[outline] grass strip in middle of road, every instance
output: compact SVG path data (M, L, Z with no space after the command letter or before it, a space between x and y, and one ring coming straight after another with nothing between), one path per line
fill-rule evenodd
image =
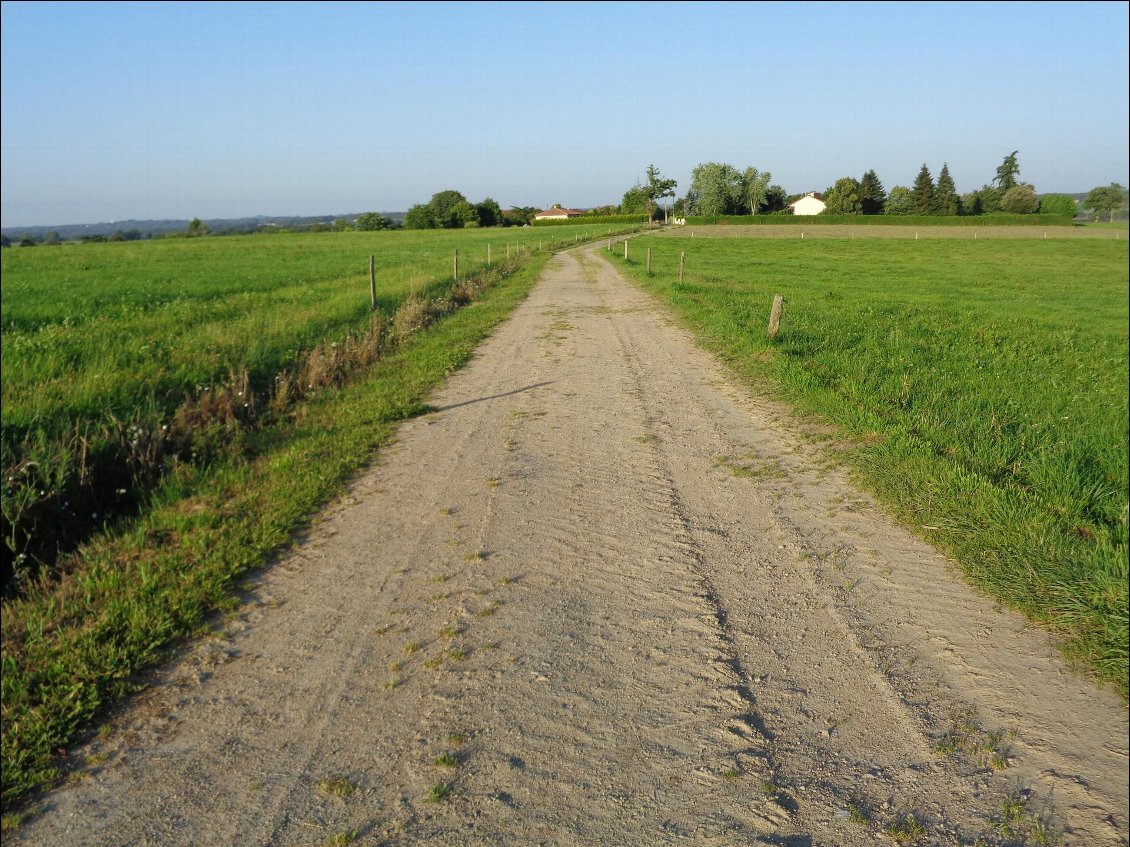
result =
M470 357L475 348L528 294L548 256L536 256L521 270L484 291L480 299L412 336L356 383L312 397L285 420L256 433L256 457L250 461L222 463L207 469L186 468L183 474L166 480L147 511L119 533L91 543L77 553L62 579L30 587L25 596L5 604L3 624L2 779L5 812L33 789L58 777L56 754L106 708L138 688L135 672L162 659L179 638L201 631L210 613L237 607L240 577L267 562L319 508L341 492L345 484L392 435L396 423L421 412L429 392Z

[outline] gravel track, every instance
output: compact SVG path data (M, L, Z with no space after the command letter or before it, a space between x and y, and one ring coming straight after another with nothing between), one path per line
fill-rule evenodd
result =
M73 755L84 777L48 794L14 841L47 845L322 845L347 832L360 844L870 845L906 814L914 815L930 844L1006 843L994 825L1004 799L1019 796L1069 844L1127 845L1127 712L1116 697L1065 671L1047 636L966 588L944 556L892 522L827 458L835 450L769 399L750 396L646 295L626 283L592 246L555 256L531 296L432 401L436 411L403 424L396 442L311 529L302 543L260 574L242 609L213 636L186 646L110 724L112 733L92 739Z

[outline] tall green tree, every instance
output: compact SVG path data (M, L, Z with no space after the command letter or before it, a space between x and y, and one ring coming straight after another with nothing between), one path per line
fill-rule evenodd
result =
M189 237L201 237L207 234L208 230L207 226L198 218L194 218L189 224L186 230L186 235Z
M889 215L908 215L913 213L913 196L911 190L904 186L894 186L888 194L884 207L884 214Z
M1127 190L1118 183L1113 183L1108 186L1101 186L1090 189L1083 202L1084 208L1092 211L1096 218L1104 214L1109 216L1110 221L1113 221L1115 213L1127 207Z
M478 214L474 208L460 192L453 190L444 190L433 195L428 204L435 224L439 228L461 228L468 225L478 226L479 221Z
M741 206L741 175L733 166L723 163L707 162L698 164L692 171L692 180L687 196L687 203L690 213L695 215L712 216L737 213Z
M866 215L876 215L883 214L887 197L882 184L873 168L866 172L860 182L860 196L862 213Z
M961 204L960 198L956 191L955 185L948 169L948 163L944 163L938 178L936 189L936 213L940 215L947 215L952 216L960 214Z
M414 204L407 212L403 221L404 228L409 229L433 229L437 228L437 224L432 213L431 208L429 204Z
M1017 177L1019 176L1020 170L1018 163L1018 151L1014 150L1013 152L1005 157L1002 163L996 170L996 175L993 182L999 190L1002 197L1010 189L1017 185Z
M845 215L858 214L862 213L861 188L860 183L852 177L845 177L837 180L835 184L825 192L824 200L826 204L825 213L831 215Z
M1056 194L1047 194L1040 198L1039 212L1042 214L1070 216L1074 217L1077 212L1077 205L1074 199L1070 195Z
M1030 214L1038 211L1039 201L1033 186L1020 184L1014 186L1007 191L1002 198L1001 205L1003 211L1013 214Z
M502 216L502 226L523 226L531 222L538 210L533 207L517 207L503 211Z
M1004 193L994 185L984 185L976 193L980 202L981 212L987 214L1001 211L1001 201Z
M502 221L502 211L498 203L489 196L475 206L478 216L480 226L487 227L492 227L501 225Z
M636 185L624 193L620 206L620 212L623 214L644 214L648 212L648 200L646 192L643 186Z
M661 203L664 198L674 197L677 184L676 180L664 178L652 163L646 170L647 183L644 187L648 198L648 206L647 210L649 221L653 216L653 207Z
M751 215L756 215L767 199L771 177L771 172L759 172L755 167L747 167L741 177L741 194L744 205L749 208Z
M771 185L768 190L763 205L763 211L767 213L775 213L784 211L788 205L788 196L784 189L778 185Z
M368 231L387 230L392 228L392 220L385 216L374 212L369 212L359 215L356 221L356 228L360 231Z
M925 162L921 168L912 188L912 205L913 213L919 215L931 215L936 213L936 189L931 175Z

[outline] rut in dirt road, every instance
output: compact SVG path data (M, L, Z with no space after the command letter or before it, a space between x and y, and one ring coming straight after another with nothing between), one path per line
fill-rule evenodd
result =
M528 300L433 400L434 412L404 424L396 442L290 554L263 573L249 603L223 633L189 648L85 753L100 762L87 779L50 794L18 837L24 844L317 844L620 845L684 844L871 845L886 829L930 844L1023 843L1049 824L1067 844L1127 844L1126 713L1117 699L1064 672L1046 639L966 589L938 553L892 524L803 438L780 408L732 387L721 368L591 249L556 256Z

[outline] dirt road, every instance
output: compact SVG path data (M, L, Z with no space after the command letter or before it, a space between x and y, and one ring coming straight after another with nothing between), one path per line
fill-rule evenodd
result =
M532 295L433 400L436 411L405 424L397 441L291 553L262 574L248 602L217 636L188 647L152 687L76 755L87 777L51 794L17 839L25 845L469 844L474 845L870 845L920 826L922 844L1036 843L1040 818L1067 844L1127 844L1127 713L1118 700L1065 671L1046 637L964 587L942 555L893 524L826 459L829 453L774 404L731 386L724 371L591 249L555 257Z

